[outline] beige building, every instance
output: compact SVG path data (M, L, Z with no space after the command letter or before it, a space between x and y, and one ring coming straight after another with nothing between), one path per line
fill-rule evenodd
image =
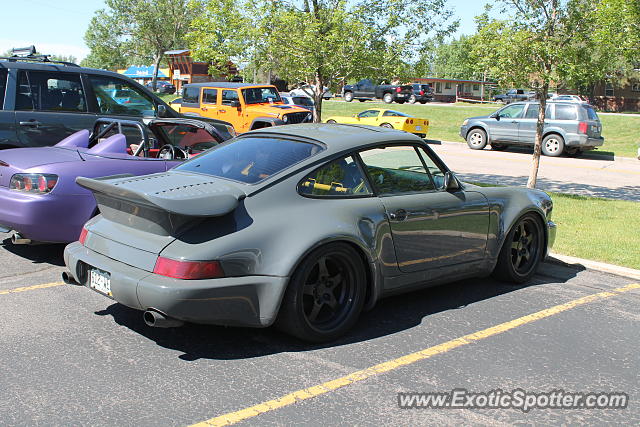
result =
M479 100L483 98L487 99L491 87L495 86L494 82L455 79L437 78L429 77L427 78L419 78L412 80L416 83L425 84L429 84L434 92L434 101L449 102L455 102L457 98L472 99Z

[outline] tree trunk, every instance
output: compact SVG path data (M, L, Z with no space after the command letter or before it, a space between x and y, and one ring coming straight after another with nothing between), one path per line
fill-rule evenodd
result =
M156 92L157 84L157 77L159 72L159 68L163 53L159 52L160 53L157 53L154 59L154 72L152 80L152 91Z
M547 95L549 87L549 83L545 81L538 92L539 104L539 109L534 148L530 173L527 184L527 188L534 188L536 187L540 158L541 154L541 150L546 112Z
M315 86L313 95L315 107L314 111L313 118L314 123L320 123L321 121L322 104L323 100L324 86L324 81L320 73L316 73L315 80Z

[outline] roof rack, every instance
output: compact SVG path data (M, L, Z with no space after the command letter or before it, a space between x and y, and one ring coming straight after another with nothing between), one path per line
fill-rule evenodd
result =
M36 49L34 45L30 46L25 48L13 48L12 50L13 56L7 57L0 56L0 60L6 60L10 62L24 61L31 62L40 62L57 64L61 64L67 66L80 67L79 65L71 62L61 61L48 59L50 55L44 54L36 54Z

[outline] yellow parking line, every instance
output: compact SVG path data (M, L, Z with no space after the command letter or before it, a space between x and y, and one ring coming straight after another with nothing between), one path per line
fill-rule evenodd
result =
M462 346L502 333L526 324L540 320L588 303L612 297L636 289L640 289L640 283L634 283L623 287L586 296L497 325L480 331L457 338L426 349L391 360L315 386L290 393L273 400L268 401L238 411L227 413L193 425L198 427L211 426L224 426L234 424L261 414L268 412L328 393L332 391L366 379L449 351Z
M14 293L24 292L34 290L59 286L64 285L64 282L57 282L53 283L49 283L24 287L15 288L7 290L0 290L0 295L4 295Z

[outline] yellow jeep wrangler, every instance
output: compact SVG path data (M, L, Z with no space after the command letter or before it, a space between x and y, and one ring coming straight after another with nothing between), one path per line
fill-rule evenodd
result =
M284 104L276 88L272 85L216 82L186 84L183 89L182 102L179 108L179 112L187 116L196 116L213 118L229 122L233 125L237 133L242 133L250 130L279 125L312 122L312 114L309 110L291 105Z

